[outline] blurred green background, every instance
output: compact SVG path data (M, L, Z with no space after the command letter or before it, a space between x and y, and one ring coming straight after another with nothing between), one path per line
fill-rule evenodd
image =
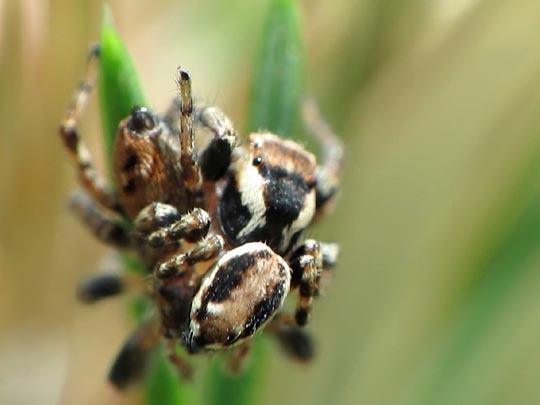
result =
M324 298L317 302L309 329L317 339L318 357L308 366L293 364L280 355L272 355L261 399L262 404L529 404L540 402L540 182L540 3L536 0L339 0L331 1L303 1L307 91L316 96L327 119L346 142L347 160L340 200L333 215L308 235L342 244L341 262ZM137 389L120 395L104 383L108 365L131 326L121 299L86 308L75 301L74 285L104 263L107 251L66 210L68 195L76 186L75 173L55 131L83 71L86 51L98 37L102 12L102 2L63 0L0 0L0 404L126 404L138 401ZM153 108L163 112L175 92L174 71L179 63L191 72L197 97L220 106L241 126L245 121L253 61L267 2L231 0L226 2L163 0L146 1L112 0L111 5L117 27L132 53ZM97 99L93 98L81 129L102 168L103 160Z

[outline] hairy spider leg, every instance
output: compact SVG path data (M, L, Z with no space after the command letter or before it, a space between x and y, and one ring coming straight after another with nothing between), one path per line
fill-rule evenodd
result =
M306 240L303 244L294 251L291 257L290 264L293 273L292 280L292 285L299 288L299 296L295 314L296 325L303 326L308 323L314 296L318 296L321 276L324 272L333 268L337 259L338 251L337 245L331 244L326 244L313 240Z
M177 255L165 261L158 265L154 273L157 278L163 279L167 279L179 276L189 268L195 264L202 261L206 261L216 257L221 253L224 247L224 241L221 236L212 234L198 241L193 248L182 254Z
M303 118L304 124L311 136L315 138L320 144L322 156L322 164L318 168L316 183L316 214L315 219L322 217L331 207L339 185L339 178L343 164L344 150L343 145L339 137L334 133L329 125L322 117L316 101L309 97L303 104Z
M177 341L173 339L166 339L166 345L168 353L168 357L171 362L175 367L180 376L185 379L190 379L193 373L193 369L190 363L185 360L177 351Z
M198 161L204 180L209 181L216 181L224 175L231 162L232 154L238 142L238 134L235 129L231 119L220 109L214 106L198 105L194 105L192 117L195 132L199 127L209 130L213 136L211 140L198 153ZM179 98L175 97L172 101L163 118L164 122L171 128L179 132L177 115L179 110L181 111L182 104Z
M88 229L95 235L97 239L107 244L115 247L124 248L130 245L130 238L129 233L121 223L118 218L105 211L101 206L84 191L78 191L72 194L69 205L71 210Z
M242 370L250 354L252 346L251 344L251 340L246 340L237 346L233 347L229 356L227 364L228 369L234 374L239 374Z
M156 346L161 336L159 323L156 317L152 316L133 331L131 335L125 341L113 362L110 368L108 376L109 381L118 389L123 389L138 381L144 376L150 355L152 351Z
M87 104L89 94L94 84L95 78L95 63L99 57L99 47L95 46L89 51L86 73L60 126L59 132L65 146L77 168L81 183L87 192L104 207L119 212L121 211L115 191L107 184L102 175L98 173L92 161L91 155L87 147L79 134L78 127L81 116Z
M134 222L136 231L145 239L149 246L156 248L174 244L182 239L187 241L193 243L198 241L207 235L210 224L210 216L206 211L200 208L195 208L182 216L176 208L170 205L162 203L152 203L146 207L139 213Z
M186 189L193 193L197 192L201 189L202 183L201 175L194 145L193 120L192 116L193 110L193 106L191 90L191 79L189 74L178 67L176 80L181 103L180 126L180 140L181 150L180 161L184 177L183 181Z

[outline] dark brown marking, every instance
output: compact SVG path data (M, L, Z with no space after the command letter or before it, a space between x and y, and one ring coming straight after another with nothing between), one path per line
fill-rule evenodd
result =
M126 171L131 171L134 167L138 165L139 161L139 160L136 154L129 155L123 167L123 170Z
M244 330L241 336L243 338L253 335L257 329L271 317L280 306L284 298L284 282L282 281L275 285L270 296L258 303L255 307L252 314L247 321L244 327Z
M136 189L136 184L134 179L130 179L126 184L125 183L122 189L125 194L131 194L135 193Z
M64 140L64 142L66 146L72 153L76 153L77 149L77 146L79 139L77 131L75 128L62 126L60 129L60 131Z
M308 311L304 308L299 308L296 312L295 316L296 322L299 326L305 326L307 323L309 315Z
M253 254L246 254L234 257L225 263L224 267L218 270L213 281L204 298L204 304L211 302L215 303L222 302L228 299L234 289L241 285L244 277L246 270L254 266L256 258Z

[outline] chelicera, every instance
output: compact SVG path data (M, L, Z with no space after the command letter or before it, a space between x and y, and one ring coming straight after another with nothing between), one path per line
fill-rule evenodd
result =
M122 387L133 381L144 367L146 355L160 336L168 341L169 357L183 375L190 375L190 365L177 353L176 344L180 343L189 354L234 347L230 368L238 368L253 335L265 327L294 358L307 359L312 355L311 340L300 327L307 324L313 300L318 294L321 278L335 266L338 250L337 245L302 239L303 231L327 212L336 195L343 152L339 140L321 119L313 102L306 102L305 115L307 126L322 145L322 164L318 166L316 157L296 143L266 132L251 133L242 145L230 119L215 106L193 106L191 91L191 78L187 72L179 68L177 74L178 96L163 117L144 107L135 106L128 117L119 123L114 149L113 162L115 188L109 186L96 170L77 128L92 85L92 62L99 57L97 47L90 54L88 71L60 128L61 137L77 168L83 190L72 198L72 208L100 240L113 246L134 251L148 271L148 278L133 283L133 275L106 273L94 276L80 286L79 295L83 301L92 302L118 294L135 285L150 285L149 294L157 308L126 342L113 364L109 377L116 386ZM285 300L292 290L298 290L298 300L294 316L281 311Z

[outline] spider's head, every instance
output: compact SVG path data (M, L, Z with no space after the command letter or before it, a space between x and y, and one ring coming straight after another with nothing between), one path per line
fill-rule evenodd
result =
M317 165L315 157L295 142L281 139L273 134L265 133L256 133L249 136L249 148L243 157L234 162L233 174L224 190L220 203L220 219L223 231L234 245L254 241L264 241L279 252L286 252L299 233L311 223L315 210L315 186Z

